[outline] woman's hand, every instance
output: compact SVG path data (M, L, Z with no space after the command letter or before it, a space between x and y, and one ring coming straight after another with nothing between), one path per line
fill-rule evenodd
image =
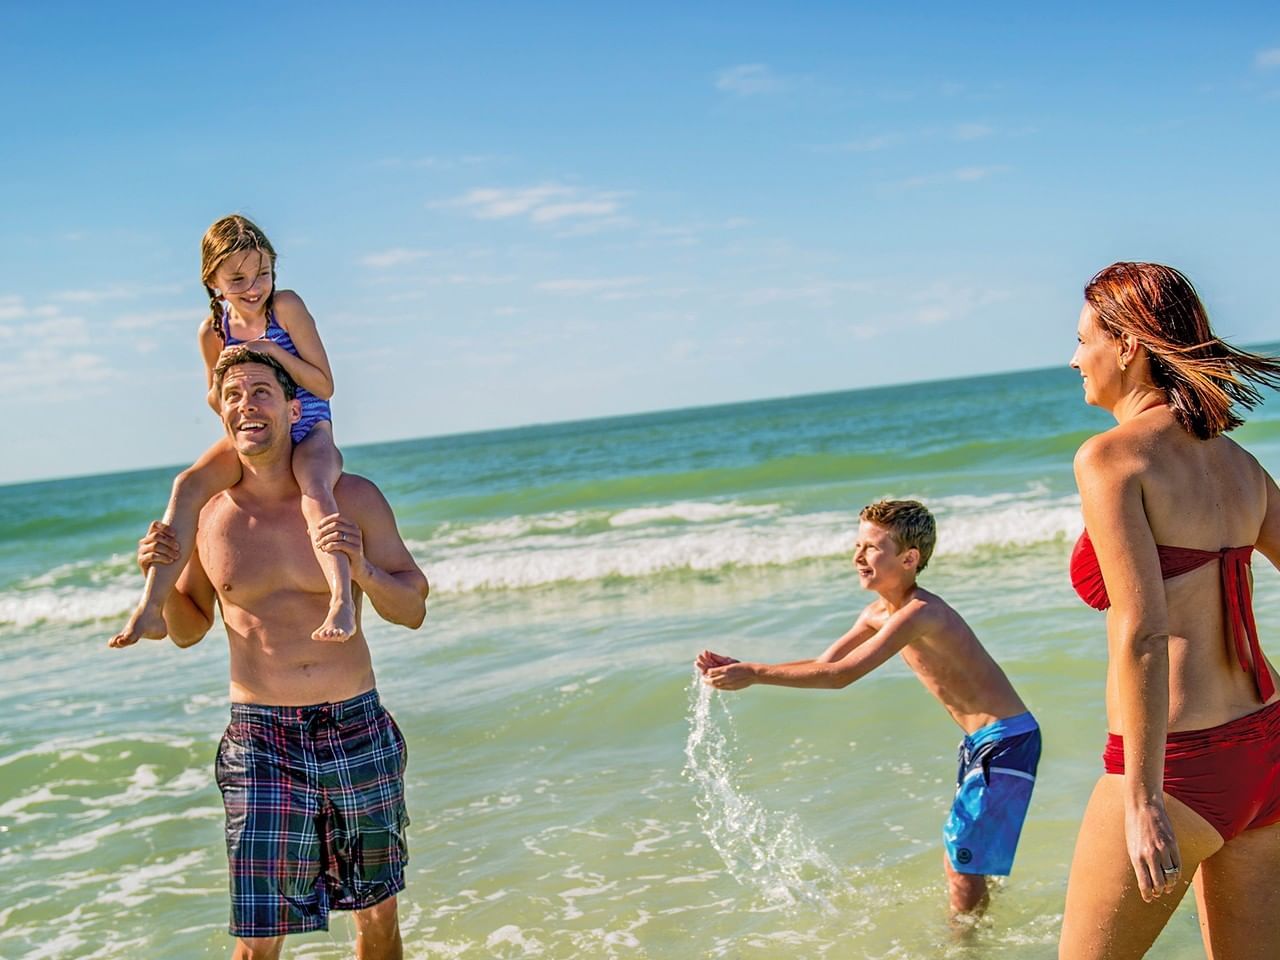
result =
M1175 890L1182 881L1180 851L1162 799L1136 807L1126 805L1125 836L1129 855L1143 900L1149 902Z

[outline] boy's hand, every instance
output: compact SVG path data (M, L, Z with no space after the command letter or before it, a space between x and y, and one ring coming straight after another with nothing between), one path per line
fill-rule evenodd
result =
M739 662L736 659L718 654L708 650L704 650L699 654L695 660L695 666L704 674L710 669L716 667L726 666L730 664Z
M715 666L705 670L703 682L720 690L733 691L746 688L756 682L756 670L755 665L734 660L730 660L727 664L720 666Z
M152 521L145 536L138 541L137 562L144 576L152 566L159 564L163 565L175 562L180 556L179 543L170 526L160 521Z

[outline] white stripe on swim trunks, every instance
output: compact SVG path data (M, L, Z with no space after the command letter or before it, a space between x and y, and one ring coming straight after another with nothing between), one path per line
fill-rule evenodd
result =
M989 773L998 773L1023 778L1034 782L1035 777L1027 772L1011 768L997 767L989 767ZM981 768L975 768L967 773L965 777L966 781L974 776L979 775L983 772Z

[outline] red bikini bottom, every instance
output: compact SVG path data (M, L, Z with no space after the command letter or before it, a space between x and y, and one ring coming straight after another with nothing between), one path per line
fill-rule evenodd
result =
M1167 740L1163 790L1206 818L1227 842L1243 831L1280 822L1280 700L1251 714L1212 728L1170 733ZM1124 774L1123 738L1110 733L1102 756L1107 774Z

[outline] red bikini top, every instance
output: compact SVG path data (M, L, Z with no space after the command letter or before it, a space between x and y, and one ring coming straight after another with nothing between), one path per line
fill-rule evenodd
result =
M1219 562L1224 601L1226 606L1229 631L1237 658L1243 670L1253 674L1260 699L1265 703L1273 695L1275 688L1262 655L1252 608L1248 569L1253 545L1224 548L1218 551L1156 545L1163 579L1169 579L1192 571L1212 562ZM1098 610L1105 610L1111 605L1092 542L1086 529L1073 548L1070 563L1070 573L1073 586L1083 601ZM1246 655L1246 643L1251 657Z

